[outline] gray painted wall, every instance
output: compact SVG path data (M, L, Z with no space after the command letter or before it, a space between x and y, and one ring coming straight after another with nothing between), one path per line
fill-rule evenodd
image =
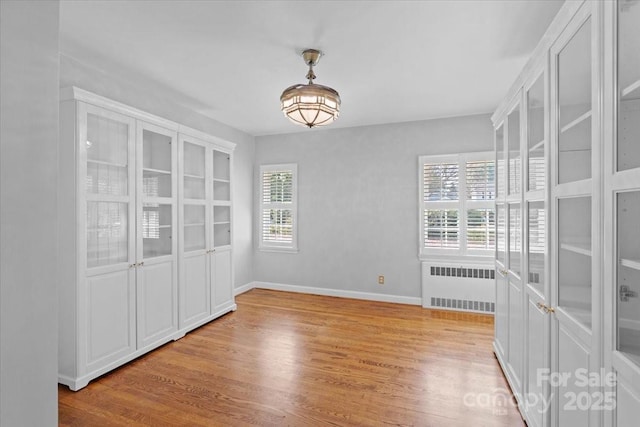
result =
M57 258L57 214L58 92L58 35L59 1L2 1L0 6L0 236L0 426L57 426L57 286L55 281Z
M234 255L234 284L237 287L253 281L252 214L253 201L252 197L253 185L252 167L254 160L254 137L195 112L197 105L182 95L174 92L144 76L124 75L117 72L108 72L60 54L60 87L75 86L108 98L232 142L237 144L234 154L233 198L234 202L234 231L233 235Z
M343 129L320 129L291 134L256 137L254 176L258 176L258 168L260 164L298 163L298 234L299 254L256 251L254 259L254 280L290 285L414 297L421 297L418 224L418 156L494 150L490 115L473 116ZM377 275L385 275L385 285L377 284ZM254 192L258 191L257 178L254 182Z

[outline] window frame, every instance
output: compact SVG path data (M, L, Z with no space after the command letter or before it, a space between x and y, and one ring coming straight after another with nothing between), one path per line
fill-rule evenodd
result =
M494 184L494 198L487 200L467 200L467 163L475 161L490 161L494 163L494 181L496 172L495 167L495 159L493 151L479 152L443 155L423 155L418 157L418 175L419 237L419 259L425 260L440 256L457 257L472 257L489 258L495 255L495 246L488 249L468 248L468 234L467 229L468 211L474 209L490 209L494 216L494 242L496 241L495 230L496 213L495 204L496 188ZM443 247L437 248L424 247L425 229L424 217L426 209L439 210L458 210L458 248ZM424 165L440 163L458 163L458 200L446 200L424 201Z
M258 207L257 224L258 234L258 250L268 252L298 252L298 214L297 209L298 205L297 180L298 175L297 164L293 163L285 164L270 164L260 165L258 179ZM291 210L292 226L292 238L291 243L265 242L263 238L263 229L262 214L265 209L282 209ZM265 203L263 197L263 177L265 173L276 172L288 171L292 172L292 199L290 203Z

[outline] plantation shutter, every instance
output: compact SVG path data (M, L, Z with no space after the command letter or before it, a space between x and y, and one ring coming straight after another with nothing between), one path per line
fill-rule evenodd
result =
M261 246L266 247L270 246L274 247L293 248L295 239L294 230L295 210L296 206L295 195L295 169L283 167L279 168L265 167L261 169L261 211L260 215L261 241Z
M466 201L467 199L466 223L467 249L476 249L493 250L495 246L495 210L493 206L493 201L495 198L495 166L493 160L476 160L474 161L467 161L465 166L466 184Z
M459 167L457 163L438 163L436 164L424 164L423 171L424 201L458 200Z
M466 176L467 200L495 200L495 167L493 161L468 161L466 164Z
M492 153L466 153L466 154L435 156L421 156L419 160L420 164L421 240L421 255L437 254L445 251L449 255L465 255L469 254L484 255L491 253L495 248L496 240L495 229L496 223L494 202L496 189L495 166Z
M424 163L423 168L423 202L424 206L423 221L424 238L423 243L423 248L442 248L457 249L461 246L459 236L460 230L458 202L459 198L459 164L455 162L441 162L439 163Z

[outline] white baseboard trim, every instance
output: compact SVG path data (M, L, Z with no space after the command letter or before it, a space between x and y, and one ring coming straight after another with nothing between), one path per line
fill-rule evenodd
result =
M249 291L255 287L256 282L250 282L246 284L235 288L234 289L234 296L236 296Z
M247 288L244 292L254 288L291 292L328 296L357 299L364 300L414 305L421 305L422 301L420 297L410 297L355 291L342 290L323 288L292 285L277 283L256 281L236 289L236 291Z

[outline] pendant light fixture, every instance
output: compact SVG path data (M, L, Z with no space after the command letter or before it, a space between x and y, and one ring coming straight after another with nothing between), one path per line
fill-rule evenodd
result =
M317 64L322 55L321 51L313 49L307 49L301 54L305 62L310 68L306 76L308 80L308 84L299 84L291 86L284 90L280 98L282 112L293 122L311 128L317 126L327 125L337 119L341 102L340 97L337 91L329 87L312 83L316 76L313 71L313 67Z

